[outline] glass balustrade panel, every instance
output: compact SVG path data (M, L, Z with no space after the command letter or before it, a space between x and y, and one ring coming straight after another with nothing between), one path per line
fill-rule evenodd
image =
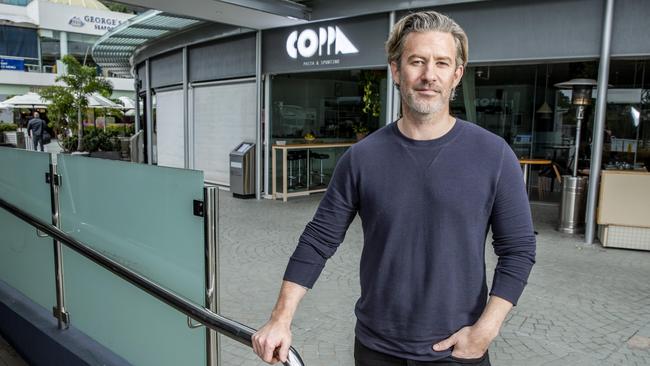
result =
M64 179L60 191L61 222L63 230L107 256L155 282L201 306L205 306L204 219L193 214L194 200L203 200L203 174L198 171L169 168L67 155L58 155L58 170ZM65 250L64 255L65 278L67 305L74 325L96 340L134 364L143 365L205 365L205 332L202 328L189 330L185 316L130 284L70 250Z

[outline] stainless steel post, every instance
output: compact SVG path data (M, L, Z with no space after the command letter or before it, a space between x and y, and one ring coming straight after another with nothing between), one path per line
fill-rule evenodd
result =
M263 176L261 166L262 168L262 112L263 108L262 89L262 71L261 66L262 62L262 58L261 54L262 50L262 35L260 30L258 30L256 36L256 74L255 78L256 82L256 135L255 166L255 191L256 199L261 199L262 183Z
M581 126L584 115L585 107L582 105L578 105L576 112L576 128L575 149L572 176L575 177L577 176L579 156L580 137L581 131Z
M184 136L183 140L184 148L184 168L188 169L190 168L189 157L189 151L190 147L189 142L189 130L188 107L188 84L189 80L188 71L188 54L187 47L183 47L182 52L182 76L183 103L183 126Z
M142 76L138 74L137 78L134 82L135 96L134 104L135 102L134 131L136 133L138 133L141 129L140 112L141 114L140 107L140 100L139 89L138 84L142 82L141 77Z
M67 329L69 326L69 315L65 310L65 297L64 278L62 258L62 248L61 244L57 239L53 239L54 262L55 276L56 304L53 310L53 314L57 319L58 329ZM52 225L60 229L59 198L59 188L60 180L57 175L56 165L50 163L50 189L51 199Z
M146 111L146 143L147 147L146 151L147 155L147 159L146 163L150 165L153 164L153 119L152 94L150 72L150 62L148 58L145 62L146 94L146 105L144 106Z
M611 40L614 5L614 0L607 0L605 6L605 14L603 22L602 44L599 68L596 113L596 117L594 121L592 151L588 189L586 217L585 244L589 245L593 244L596 228L595 224L596 204L601 168L603 140L603 133L606 115L607 96Z
M397 121L401 115L401 94L398 89L395 85L395 81L391 79L390 88L391 96L390 117L391 122ZM391 33L396 22L396 14L394 11L389 14L390 29ZM388 70L390 75L390 64Z
M385 117L386 117L385 124L387 125L394 121L393 116L393 98L395 97L394 88L394 82L391 71L390 65L388 65L387 68L386 102L386 106ZM392 30L395 22L395 12L393 11L389 13L389 22L388 26L389 34Z
M219 295L218 288L219 280L218 276L219 272L219 256L218 233L218 197L219 191L217 186L206 186L204 189L204 224L205 246L205 262L206 304L206 308L214 313L219 314ZM216 331L206 328L207 366L217 366L221 364L220 355L220 345L219 336Z

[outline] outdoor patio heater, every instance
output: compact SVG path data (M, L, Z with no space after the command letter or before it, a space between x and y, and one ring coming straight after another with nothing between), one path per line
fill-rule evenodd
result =
M572 89L572 94L571 103L576 107L576 135L575 137L572 175L566 175L562 177L562 195L560 207L560 214L558 226L558 231L570 234L577 234L584 231L587 187L588 177L577 177L578 167L581 127L585 111L587 106L591 105L592 88L597 85L597 81L592 79L573 79L568 81L556 84L555 86L561 89Z

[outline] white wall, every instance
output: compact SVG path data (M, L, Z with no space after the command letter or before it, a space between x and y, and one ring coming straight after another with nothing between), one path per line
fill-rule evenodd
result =
M26 72L5 70L0 70L0 84L19 85L26 85L39 87L55 85L56 84L55 79L57 75L49 73ZM114 90L134 92L134 83L133 79L111 78L106 78L113 84Z

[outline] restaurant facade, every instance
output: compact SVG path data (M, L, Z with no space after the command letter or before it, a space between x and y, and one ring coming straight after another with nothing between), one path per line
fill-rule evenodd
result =
M353 144L358 134L370 133L398 119L400 113L399 98L386 63L384 45L393 23L410 12L424 9L402 9L345 17L261 31L205 22L164 37L153 39L136 48L131 61L140 99L144 101L139 117L140 127L145 130L148 162L155 164L203 170L207 181L227 186L230 168L228 154L243 141L256 143L257 195L268 198L273 197L273 154L277 154L275 186L282 186L283 174L290 192L305 192L326 185L338 158L345 150L345 146L311 150L305 155L295 151L283 158L280 147L298 143ZM469 63L451 106L452 115L480 125L504 138L519 158L542 158L552 160L563 175L570 171L575 154L576 118L570 90L554 86L571 79L597 79L606 13L605 0L534 1L505 0L454 3L428 8L452 16L465 30L469 38ZM650 165L650 130L647 123L650 108L650 40L642 35L647 34L650 11L643 0L616 1L613 10L603 158L603 164ZM560 188L550 167L533 168L528 183L531 200L559 201ZM581 169L588 168L597 97L594 86L590 105L586 109L577 160ZM640 124L630 118L631 107L641 111ZM113 37L119 37L119 32L105 36L94 48ZM281 163L286 158L287 173L283 173Z

